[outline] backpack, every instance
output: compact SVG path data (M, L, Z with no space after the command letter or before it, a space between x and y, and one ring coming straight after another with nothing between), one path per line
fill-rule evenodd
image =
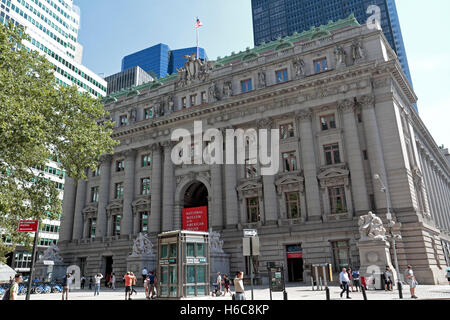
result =
M154 275L150 275L149 277L150 281L149 281L152 286L154 283Z
M11 293L10 295L10 289L12 288L8 288L4 294L4 295L2 299L3 301L8 300L10 300L11 296L10 298Z

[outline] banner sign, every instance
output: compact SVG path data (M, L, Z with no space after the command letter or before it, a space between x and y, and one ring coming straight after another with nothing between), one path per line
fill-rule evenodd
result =
M183 230L192 231L204 232L208 232L208 225L207 208L205 205L204 207L186 208L182 210L182 218Z
M39 221L21 220L19 223L19 232L37 232L38 230Z
M303 257L302 254L302 249L300 246L296 245L290 245L292 246L287 246L287 258L290 259L300 259Z

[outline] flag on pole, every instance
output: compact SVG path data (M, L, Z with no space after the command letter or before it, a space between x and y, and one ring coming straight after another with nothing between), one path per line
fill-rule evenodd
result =
M195 26L195 29L197 29L203 26L203 25L199 18L197 18Z

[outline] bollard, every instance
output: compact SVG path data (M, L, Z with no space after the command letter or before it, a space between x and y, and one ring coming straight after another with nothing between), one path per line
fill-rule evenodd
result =
M283 297L286 302L288 299L288 295L286 289L283 293Z
M329 301L331 300L330 295L330 291L328 287L325 288L326 294L326 300Z
M314 291L314 281L313 277L311 277L312 291Z
M323 290L322 283L322 278L320 276L319 280L320 290L321 292Z
M363 295L364 300L367 301L367 297L365 288L363 287L365 286L361 286L361 291Z
M398 282L399 298L402 299L403 299L402 286L402 284L399 280Z

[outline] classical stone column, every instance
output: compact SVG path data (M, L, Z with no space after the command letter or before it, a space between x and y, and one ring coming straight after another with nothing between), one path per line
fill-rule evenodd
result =
M430 166L428 155L424 152L423 155L423 166L422 166L424 170L426 179L427 181L427 185L430 197L430 203L432 207L432 216L435 222L438 226L442 227L442 223L441 218L439 214L439 209L438 204L436 200L436 194L434 189L433 182L431 175Z
M445 188L444 189L443 175L441 171L440 170L436 172L439 191L440 193L443 205L443 213L445 224L445 228L448 230L450 228L449 221L450 212L449 211L449 203L447 202Z
M161 159L162 153L160 143L156 143L152 145L152 160L151 190L151 210L149 220L149 233L157 234L161 232L161 223L162 219L161 204L161 192L163 184L162 183L162 172Z
M314 137L312 127L312 112L308 111L304 111L297 114L297 117L299 121L302 155L303 168L306 188L305 187L307 207L307 220L312 221L316 221L320 220L322 213L320 203L320 198L319 187L317 177L317 172L315 151L314 144Z
M239 222L239 215L237 191L237 173L236 156L232 164L225 164L225 171L224 175L225 185L225 206L226 210L225 221L227 227L235 227ZM234 154L236 154L236 147L234 144ZM225 150L225 152L230 152L232 151ZM229 129L234 129L232 128L226 128Z
M275 183L275 175L266 175L262 177L263 184L264 204L264 224L276 224L279 216L278 212L277 199L277 195ZM271 151L271 131L273 124L273 120L265 119L258 122L258 129L260 130L264 129L267 130L267 150ZM280 155L278 154L274 156L280 157Z
M338 107L343 116L343 121L345 145L346 154L350 171L351 179L351 189L353 194L354 208L357 215L366 214L369 210L369 203L364 171L362 153L359 138L355 115L355 104L353 100L345 100L338 103Z
M99 196L98 209L97 223L96 230L96 238L106 237L107 233L107 220L106 208L109 202L110 190L111 163L112 155L101 156L100 163L101 161L100 172L101 175L100 180Z
M222 198L223 194L222 175L222 164L214 164L209 167L211 167L211 178L212 200L212 209L210 206L212 221L211 219L209 227L217 228L222 229L223 227L223 203Z
M381 191L380 183L373 176L377 173L389 189L390 188L383 156L383 152L379 130L375 110L375 100L373 96L369 95L366 95L358 98L358 102L362 109L362 114L366 139L366 143L368 147L368 156L369 158L372 176L372 180L377 209L386 207L386 194Z
M85 214L83 214L83 232L82 239L84 239L88 238L89 230L89 219L87 215Z
M174 224L173 218L174 208L175 177L174 172L174 165L171 158L172 144L169 140L163 143L164 151L164 168L163 191L163 203L162 226L162 232L172 231Z
M59 235L59 241L70 241L72 238L75 204L77 187L74 179L67 177L65 180L63 202L63 212L61 220L61 227Z
M442 200L442 195L441 195L438 183L438 178L436 170L437 170L436 166L433 162L433 160L431 160L431 164L430 168L433 184L434 191L436 195L436 200L438 208L438 210L437 214L439 215L441 223L441 226L444 228L446 224L444 213L444 206Z
M434 218L432 214L435 210L435 209L431 192L432 191L427 189L427 188L430 184L430 183L426 166L425 159L425 155L423 150L420 150L419 160L421 165L421 169L423 177L422 185L423 193L426 197L426 202L428 210L428 213Z
M86 180L81 179L78 181L77 194L75 206L74 222L73 229L73 233L72 240L82 239L83 227L83 210L85 206L86 200L86 190L87 184Z
M129 235L133 233L133 220L132 203L134 199L135 187L135 174L136 154L136 150L130 150L125 152L126 159L125 162L125 177L124 186L123 209L123 214L121 224L121 235Z

